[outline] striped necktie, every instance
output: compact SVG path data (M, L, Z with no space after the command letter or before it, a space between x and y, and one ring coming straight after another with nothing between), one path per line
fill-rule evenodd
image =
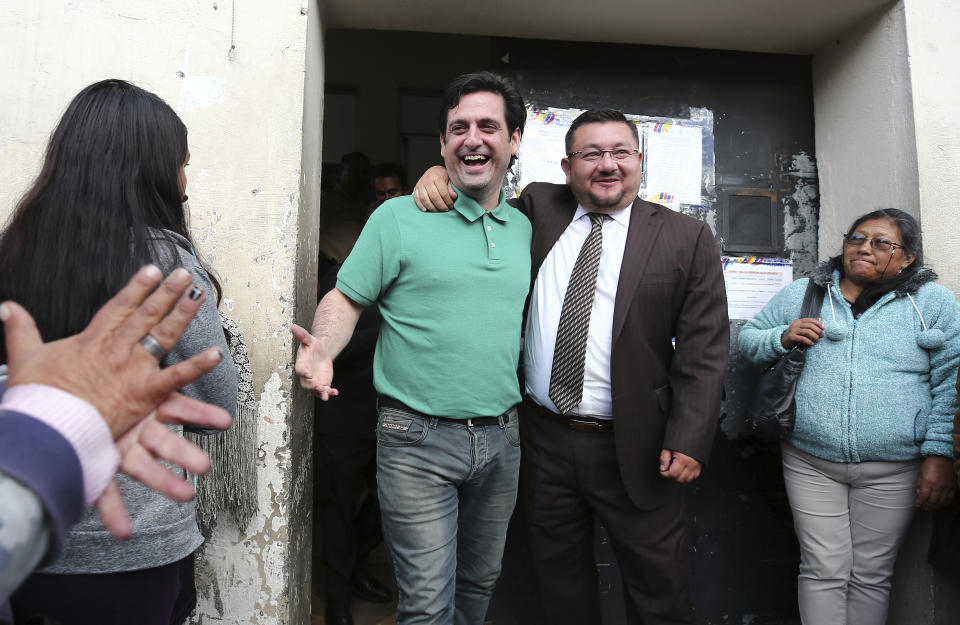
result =
M602 226L605 216L600 213L589 213L592 225L575 262L563 302L555 346L549 390L549 396L561 414L565 414L580 404L582 399L587 338L597 279L602 247Z

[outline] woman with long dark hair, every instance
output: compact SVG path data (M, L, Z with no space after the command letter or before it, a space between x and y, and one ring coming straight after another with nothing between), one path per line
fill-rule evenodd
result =
M882 625L886 619L892 575L897 553L916 507L928 509L948 503L953 495L951 430L958 397L954 386L960 361L960 308L952 291L935 283L936 273L924 267L921 234L917 220L902 210L889 208L871 212L856 219L844 236L842 252L817 268L811 278L798 280L783 289L742 329L739 338L740 353L756 363L769 363L799 344L807 347L806 362L796 390L796 424L782 443L784 480L801 552L798 595L801 620L806 624ZM798 318L809 279L826 290L819 318Z
M0 241L0 300L15 300L32 312L45 342L82 331L93 315L143 264L153 263L167 273L180 266L193 273L196 284L207 292L206 300L177 346L162 359L161 367L179 362L214 344L228 351L216 308L221 289L217 279L196 254L188 229L184 202L189 155L186 126L161 98L122 80L110 79L87 86L71 101L50 138L40 174L17 205ZM91 508L68 536L57 559L26 581L13 598L15 616L24 620L40 614L62 624L180 625L195 605L192 552L203 542L195 521L194 503L179 504L120 474L116 477L133 523L133 536L123 542L112 537ZM233 362L227 358L217 368L183 389L183 393L236 412L237 380Z

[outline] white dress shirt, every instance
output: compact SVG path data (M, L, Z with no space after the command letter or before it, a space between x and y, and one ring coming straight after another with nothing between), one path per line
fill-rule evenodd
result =
M540 405L557 413L557 408L549 397L549 387L558 327L564 298L572 271L581 248L592 226L587 210L579 205L573 219L548 254L539 270L532 291L527 319L524 346L524 368L527 393ZM591 313L586 352L582 402L568 413L575 415L612 418L610 367L614 306L632 207L632 203L625 208L609 214L602 227L602 248L594 301Z

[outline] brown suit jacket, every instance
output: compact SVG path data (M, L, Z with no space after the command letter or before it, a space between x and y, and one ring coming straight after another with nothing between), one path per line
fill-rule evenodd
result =
M659 475L659 455L662 448L676 450L707 464L719 416L723 380L726 370L729 346L729 322L722 269L715 240L709 227L703 222L638 198L634 201L615 302L611 371L612 395L618 461L625 486L633 504L644 509L654 508L679 495L678 484ZM535 279L544 260L572 219L578 203L566 185L532 183L523 190L519 206L533 224L531 284ZM676 350L671 344L676 336Z

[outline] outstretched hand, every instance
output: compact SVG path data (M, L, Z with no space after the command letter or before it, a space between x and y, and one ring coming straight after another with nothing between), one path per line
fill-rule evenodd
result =
M323 401L327 401L331 397L339 395L339 391L331 385L333 378L333 360L323 352L320 342L309 331L294 323L291 327L291 331L299 343L295 365L295 372L300 378L300 384L302 388L309 390Z
M212 348L161 371L158 360L139 343L148 332L165 351L174 347L204 300L204 292L196 287L184 296L193 279L186 270L177 269L157 288L162 275L159 269L150 265L141 268L124 288L98 311L85 330L76 335L44 344L30 314L15 302L0 304L0 317L3 321L9 368L9 386L34 383L57 387L94 405L107 424L121 454L121 470L175 499L185 500L193 497L193 486L173 474L156 461L163 458L194 473L204 472L210 465L205 453L191 443L162 426L159 422L192 424L215 428L230 427L230 415L223 409L178 395L175 391L213 369L225 356L219 348ZM129 535L129 520L115 485L108 487L98 502L106 527L119 536Z
M417 182L413 192L414 200L422 212L444 212L452 208L457 197L457 193L449 183L449 178L445 169L440 166L433 166L426 171Z

